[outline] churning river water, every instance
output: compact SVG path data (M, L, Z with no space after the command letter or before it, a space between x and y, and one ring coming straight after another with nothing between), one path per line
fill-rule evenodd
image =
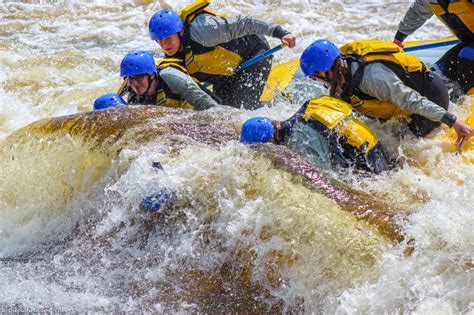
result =
M168 7L178 10L192 1L133 1L114 2L98 1L0 1L0 313L20 311L76 312L237 313L273 313L298 311L306 313L369 314L474 314L474 167L469 161L444 150L442 127L424 140L402 135L395 124L370 123L392 154L399 156L399 170L383 175L368 177L351 171L330 175L352 187L354 195L364 193L394 209L401 209L394 220L403 230L405 241L395 242L364 220L357 220L351 212L283 168L276 167L271 158L238 144L237 135L242 122L258 114L284 120L301 106L279 98L272 105L253 112L235 109L214 109L201 114L172 111L167 116L153 110L122 113L119 120L108 114L86 115L84 120L64 119L17 130L37 120L91 111L94 99L104 93L113 92L120 86L119 62L127 52L143 48L160 56L159 47L148 38L147 23L154 11ZM411 1L214 0L210 7L215 12L247 15L279 24L297 35L297 48L280 51L274 58L274 64L297 58L308 44L321 36L341 45L354 39L377 38L390 41ZM178 201L174 210L163 216L142 213L137 206L142 198L162 187L175 189ZM448 36L449 32L434 18L409 39L427 39ZM466 118L470 108L464 100L452 105L452 112ZM290 87L290 91L311 98L311 92ZM153 162L161 162L162 170L151 167Z

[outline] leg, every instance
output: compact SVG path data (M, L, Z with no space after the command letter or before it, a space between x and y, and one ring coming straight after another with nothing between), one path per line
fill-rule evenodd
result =
M213 93L221 100L221 104L222 104L238 108L241 107L234 103L232 88L235 84L235 80L234 76L230 77L227 77L221 76L217 82L213 83Z
M259 100L267 81L271 68L271 57L257 63L249 68L242 71L233 76L223 78L213 86L213 90L216 95L221 98L223 104L232 106L237 108L254 109L262 107L263 105Z
M432 78L423 79L421 76L425 76L422 74L417 74L413 77L419 76L421 80L416 80L419 84L419 93L426 97L431 101L437 104L447 110L449 106L449 98L448 91L446 86L440 78L435 74L428 74ZM408 125L410 130L418 137L424 137L434 129L440 125L440 122L432 121L420 115L415 114L411 116L411 120Z
M459 52L458 61L459 59L457 73L458 71L458 81L462 88L465 94L469 92L474 86L474 43L469 44L471 45L465 47Z
M383 153L381 143L380 145L380 141L366 156L364 155L363 163L359 166L361 169L365 169L370 171L376 174L381 174L379 173L390 171L394 166L388 160Z
M458 71L458 58L459 52L467 45L464 43L459 43L446 52L436 63L436 64L446 77L447 77L453 81L456 81L458 76L457 69Z
M237 75L238 79L233 89L235 102L246 109L255 109L263 107L264 104L260 102L260 97L265 87L271 69L272 61L271 57L263 60L249 68L242 71Z
M450 49L436 64L446 77L453 81L458 82L462 90L461 93L466 94L474 85L474 43L459 43L459 44Z

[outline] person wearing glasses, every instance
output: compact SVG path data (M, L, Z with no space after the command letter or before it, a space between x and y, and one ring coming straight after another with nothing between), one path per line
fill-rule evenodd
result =
M449 100L447 88L439 77L431 72L418 58L408 53L404 53L402 48L393 43L374 40L360 40L349 43L339 48L329 41L321 38L308 46L302 54L300 60L301 69L307 77L322 82L330 91L330 95L343 100L350 104L358 113L369 117L387 120L400 116L409 117L408 128L418 137L423 137L442 123L454 128L458 136L457 142L474 135L474 130L467 125L459 121L456 116L448 112Z
M220 105L213 97L212 93L199 85L199 83L188 74L185 68L180 65L180 60L176 59L164 59L156 62L150 52L138 50L127 54L123 59L120 66L120 74L124 81L118 92L119 95L126 96L128 104L157 105L169 107L200 110L208 109Z

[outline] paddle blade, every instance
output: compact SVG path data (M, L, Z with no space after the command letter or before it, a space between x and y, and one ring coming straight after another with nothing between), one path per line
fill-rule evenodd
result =
M273 66L269 75L266 86L260 97L260 102L268 102L272 100L279 92L284 90L288 86L299 67L299 59L295 59L288 62L274 66Z

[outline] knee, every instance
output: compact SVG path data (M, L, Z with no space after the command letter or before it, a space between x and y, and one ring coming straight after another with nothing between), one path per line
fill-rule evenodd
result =
M465 47L462 49L460 51L458 55L461 62L463 61L474 62L474 45L470 45L470 46Z
M459 53L459 58L458 71L460 76L459 81L464 92L468 94L474 93L474 87L473 89L474 82L473 77L474 79L474 44L463 48Z
M369 153L367 157L368 159L368 167L373 173L378 174L392 170L394 166L386 157L382 150L382 146L379 142Z

